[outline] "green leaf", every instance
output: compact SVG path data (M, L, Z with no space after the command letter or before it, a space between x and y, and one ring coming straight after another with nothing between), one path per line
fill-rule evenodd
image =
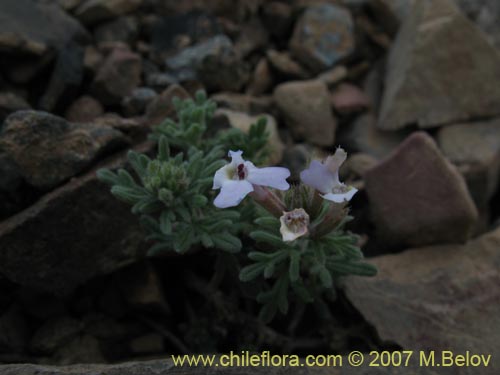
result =
M196 194L192 199L192 201L191 202L193 207L201 207L205 206L208 202L208 199L204 196L200 194Z
M269 262L264 269L264 273L263 274L264 278L268 279L272 277L275 271L275 263L273 262Z
M377 268L369 263L360 263L362 262L357 263L339 262L327 262L327 267L334 273L339 276L349 275L368 276L375 276L377 273Z
M259 242L267 243L275 247L285 247L286 245L281 238L275 235L264 231L258 230L250 233L250 237L256 241Z
M290 280L292 283L297 281L299 279L300 275L300 262L301 254L297 251L292 251L290 254L289 274Z
M261 217L256 219L254 222L259 225L265 228L269 228L278 227L280 226L280 224L279 220L273 217L269 216L264 216L266 217Z
M262 263L255 263L245 267L240 271L239 278L241 281L246 282L253 280L258 277L263 273L266 266L266 264Z
M158 142L158 159L161 161L167 161L170 156L170 147L167 138L163 135L161 135Z
M98 179L103 182L107 184L112 185L118 184L119 179L117 175L109 170L110 169L99 169L96 173Z
M324 267L320 269L318 273L319 278L324 288L331 288L333 285L333 280L329 271L329 270Z
M159 223L159 227L162 233L166 235L170 235L172 232L172 223L168 211L163 211L160 217Z
M236 237L227 232L222 233L218 233L214 234L213 233L211 237L214 243L215 247L225 251L233 253L241 251L242 244L239 238Z
M314 301L314 300L313 296L309 293L308 289L300 282L296 282L291 284L292 289L299 298L305 303L310 303Z

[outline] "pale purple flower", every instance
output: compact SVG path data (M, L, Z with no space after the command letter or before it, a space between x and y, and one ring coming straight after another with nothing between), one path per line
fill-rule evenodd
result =
M347 155L345 151L341 148L338 148L334 155L330 156L322 163L316 160L312 161L308 169L301 172L300 176L303 183L318 190L323 198L338 203L342 203L351 200L354 195L357 191L357 189L351 186L346 185L339 180L339 168L346 159Z
M304 209L300 208L299 209L295 209L289 212L283 212L283 214L280 218L281 225L280 230L281 235L284 242L289 242L293 241L298 238L307 234L310 221L309 216Z
M214 206L221 208L233 207L238 205L246 195L254 191L254 185L265 186L281 190L289 190L289 185L286 179L290 176L290 172L287 168L275 167L257 168L253 163L243 160L241 156L243 151L229 151L229 156L233 159L230 163L221 168L215 173L213 185L213 189L221 189L221 191L214 200Z

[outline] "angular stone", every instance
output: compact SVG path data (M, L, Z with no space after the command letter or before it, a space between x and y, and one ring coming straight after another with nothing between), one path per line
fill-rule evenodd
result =
M104 105L118 105L124 97L130 94L141 82L141 74L142 68L141 59L139 55L132 52L126 48L117 47L113 49L98 70L94 79L92 86L92 91L95 97L99 99Z
M276 104L283 114L286 122L295 138L304 139L320 146L329 146L333 145L335 139L336 121L332 114L330 103L329 93L326 85L319 81L312 80L308 81L301 81L289 82L278 85L275 89L274 93L274 97Z
M75 100L68 108L65 113L65 117L68 121L73 122L83 123L90 122L104 114L104 109L100 102L94 98L88 95L84 95Z
M402 253L371 258L369 262L378 267L378 275L372 278L363 278L353 277L345 280L346 295L353 305L376 330L382 342L395 344L406 350L436 350L436 361L440 361L440 352L444 350L452 351L455 355L464 353L491 355L491 361L488 367L452 367L450 374L496 374L500 364L500 331L494 328L500 326L500 274L499 270L500 258L500 229L491 232L464 245L448 245L419 248L407 250Z
M10 53L26 53L39 56L44 54L52 48L60 50L70 41L86 42L89 38L88 34L79 22L65 12L56 4L52 4L45 2L38 2L30 0L2 0L0 3L0 50Z
M0 274L13 282L55 295L68 295L78 286L93 278L116 270L134 261L143 254L142 242L144 237L139 225L137 217L131 213L129 206L116 200L109 192L109 187L96 179L95 169L82 176L74 179L65 185L44 196L32 206L18 214L0 223ZM100 166L113 169L125 166L125 155L119 155ZM155 145L147 143L135 149L140 152L150 151Z
M128 144L122 133L109 127L90 124L78 124L70 123L63 119L41 111L20 111L11 115L6 119L0 135L0 145L5 152L17 165L20 173L29 184L40 189L49 189L81 172L102 155Z
M475 22L482 31L486 33L493 44L498 48L500 48L500 26L498 20L500 17L500 3L495 0L484 0L480 1L472 0L454 0L463 10L467 15L470 18Z
M256 123L261 118L266 118L266 130L269 134L268 142L267 145L270 152L269 157L269 164L273 165L280 163L283 153L285 147L279 136L277 124L275 118L268 114L263 114L252 116L242 112L235 111L228 109L217 109L215 116L224 116L232 127L239 129L245 133L249 132L251 125Z
M219 108L225 108L254 115L261 113L275 113L274 103L271 96L261 96L257 97L249 95L229 92L221 92L211 96L211 99L214 100Z
M290 41L290 52L302 63L314 72L318 73L332 67L337 63L351 54L355 49L354 24L350 12L346 9L338 5L323 3L324 4L313 5L306 9L304 13L297 22L293 35Z
M375 226L380 237L390 246L417 246L430 244L463 242L468 239L478 216L477 210L472 200L462 177L453 166L443 157L432 138L422 132L416 132L411 135L380 164L366 172L365 177L366 187Z
M440 129L437 134L437 141L444 155L464 172L471 193L478 206L485 207L497 190L498 186L500 170L500 119L494 119L494 120L479 122L451 125Z
M119 16L134 12L136 10L141 6L143 0L115 0L111 1L107 0L86 0L75 9L74 13L77 18L87 25L93 25L100 22L118 17Z
M434 127L456 122L500 114L500 87L497 83L500 72L500 54L486 39L483 33L454 6L451 0L423 0L416 2L410 16L406 18L391 49L386 71L385 90L378 125L381 129L390 130L398 129L414 124L423 128Z

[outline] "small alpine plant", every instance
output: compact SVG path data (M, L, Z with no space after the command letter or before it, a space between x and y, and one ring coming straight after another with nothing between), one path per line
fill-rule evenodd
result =
M130 150L128 158L135 177L126 169L116 171L100 170L97 177L111 186L111 192L118 198L132 205L132 212L138 214L152 244L148 254L153 257L166 251L182 253L204 249L229 253L236 260L229 263L240 265L239 282L252 283L258 291L254 296L261 305L260 318L267 323L279 312L286 314L291 303L296 305L317 302L335 295L335 284L341 277L349 275L372 276L376 274L376 267L364 262L357 236L345 230L345 224L352 219L348 214L347 205L358 190L339 181L339 168L346 159L347 153L340 147L324 161L313 160L307 169L301 172L299 184L289 185L289 169L278 167L257 167L265 162L269 154L265 121L257 121L246 134L237 129L221 130L209 136L207 132L216 106L200 91L193 100L174 100L178 121L168 119L155 128L151 138L158 142L158 152L154 158Z

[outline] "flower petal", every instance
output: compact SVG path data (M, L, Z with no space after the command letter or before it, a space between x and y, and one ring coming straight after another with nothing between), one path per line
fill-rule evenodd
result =
M234 173L234 167L230 164L226 164L226 165L217 170L215 173L213 181L213 185L212 189L217 189L221 188L224 183L232 180L230 177L231 174Z
M336 176L331 173L326 166L317 160L313 160L308 168L300 173L301 181L305 184L323 193L330 193L335 185L338 183L338 175Z
M214 201L214 205L219 208L224 208L236 206L240 203L247 194L253 191L253 187L251 183L245 180L229 180L222 184L220 193L217 196Z
M354 195L355 195L358 190L357 189L353 187L349 187L349 190L343 193L329 193L321 196L323 197L323 198L336 203L341 203L350 201Z
M240 164L246 163L245 162L242 157L243 151L239 150L237 151L230 151L228 152L228 156L232 158L231 164L236 167L237 166Z
M279 167L275 167L257 168L252 164L247 162L246 164L248 172L247 180L253 184L257 185L266 186L281 190L288 190L290 186L286 180L290 175L290 171L286 168Z

